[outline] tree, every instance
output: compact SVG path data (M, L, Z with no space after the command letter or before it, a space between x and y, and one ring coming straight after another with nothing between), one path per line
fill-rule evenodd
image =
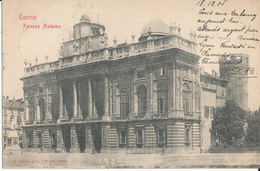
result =
M257 112L256 110L253 115L249 115L248 119L247 123L248 121L248 127L246 133L246 139L247 143L249 146L250 147L259 147L260 145L260 106Z
M213 137L224 146L228 145L232 145L233 141L233 140L237 140L243 138L244 136L244 127L246 115L246 111L245 111L238 106L236 104L234 101L227 100L224 107L220 108L217 108L215 113L213 115L211 135Z

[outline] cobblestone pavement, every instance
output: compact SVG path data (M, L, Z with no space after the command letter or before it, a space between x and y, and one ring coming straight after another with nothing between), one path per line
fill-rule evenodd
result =
M106 153L89 154L85 153L31 153L27 152L29 153L7 155L3 155L3 167L6 168L232 168L236 167L240 168L250 168L248 167L259 168L260 166L260 153L215 153L193 154L164 154L166 155L158 154L136 154Z

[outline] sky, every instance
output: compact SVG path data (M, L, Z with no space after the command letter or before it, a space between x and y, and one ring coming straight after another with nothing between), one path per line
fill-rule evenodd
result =
M163 20L167 24L174 23L180 24L182 31L182 36L188 38L191 30L196 30L197 26L198 12L199 8L195 5L198 0L118 0L28 0L4 0L2 8L2 21L3 44L2 48L3 56L3 95L11 97L19 98L23 97L22 81L19 79L23 77L24 67L24 60L30 61L34 63L36 56L40 63L46 62L46 56L48 56L48 61L53 61L58 59L59 54L58 52L61 44L64 40L68 40L74 24L78 23L81 16L85 14L90 17L91 22L97 22L105 26L109 41L109 45L112 45L113 39L116 38L118 43L131 42L131 35L135 35L137 40L144 26L152 20L156 18ZM260 2L256 0L249 0L245 5L243 0L228 0L227 4L224 8L228 9L237 8L242 9L246 5L246 9L257 14L256 20L253 25L259 30L260 23L259 16ZM251 110L258 109L260 100L260 90L257 85L260 85L260 77L249 80L249 106ZM260 73L259 69L260 64L259 41L255 50L244 50L240 53L245 53L250 55L250 66L255 68L256 73ZM61 29L23 29L23 24L46 24L50 24L61 25ZM36 20L20 20L19 15L26 16L36 16ZM210 73L212 69L218 70L218 66L207 65L203 68ZM259 38L259 31L255 36Z

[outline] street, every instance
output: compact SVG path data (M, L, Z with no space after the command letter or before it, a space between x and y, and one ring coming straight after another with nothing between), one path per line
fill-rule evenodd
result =
M82 153L26 153L16 155L3 155L3 167L6 168L250 168L260 168L260 153L214 153L192 154L132 154L110 153L98 153L94 154Z

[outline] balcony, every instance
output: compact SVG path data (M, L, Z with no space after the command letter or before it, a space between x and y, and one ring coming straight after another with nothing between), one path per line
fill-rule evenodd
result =
M169 118L168 114L153 114L152 119L168 119Z
M26 77L42 73L51 72L62 68L71 67L79 65L86 63L92 63L100 61L109 60L116 60L133 56L137 56L137 55L149 53L156 52L169 49L176 48L192 53L196 54L196 49L197 44L195 42L185 39L178 35L171 35L159 38L147 40L140 42L129 44L125 44L121 46L106 48L101 49L93 51L90 51L84 54L78 54L62 58L56 61L47 63L39 64L25 68L24 71L24 76Z

